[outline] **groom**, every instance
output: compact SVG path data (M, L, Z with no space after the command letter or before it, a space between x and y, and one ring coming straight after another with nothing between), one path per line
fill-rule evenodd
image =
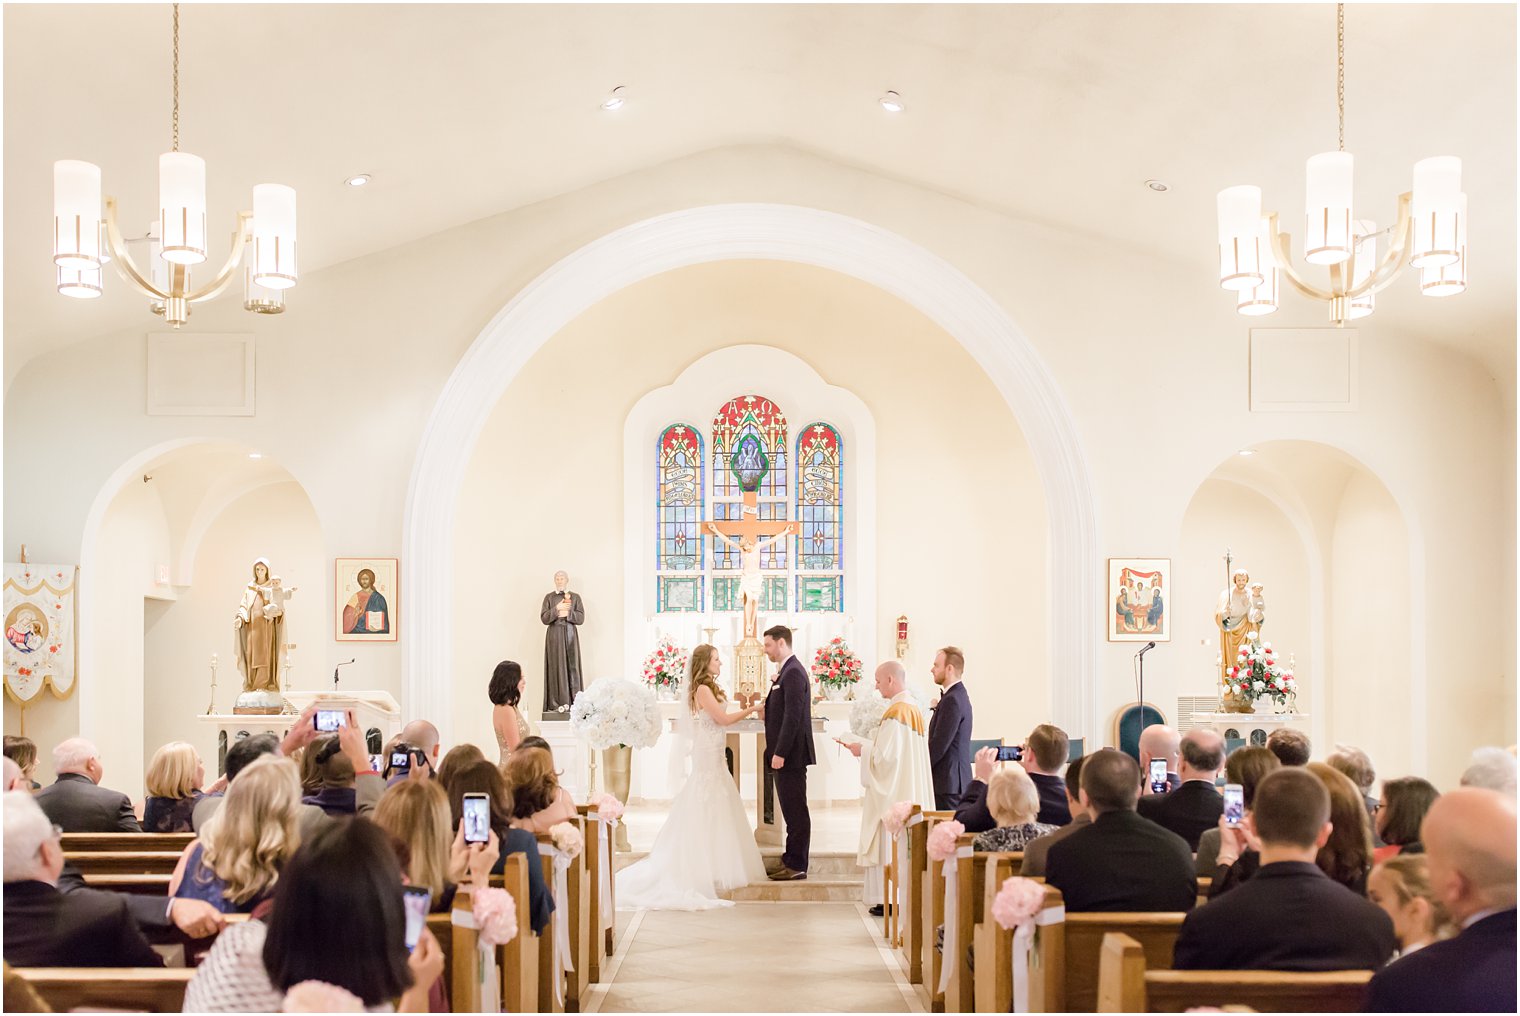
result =
M806 669L792 654L792 632L788 627L777 625L764 632L764 651L767 658L780 667L763 706L766 738L765 761L779 801L786 828L786 839L780 867L769 873L773 881L805 879L808 865L811 825L807 802L806 769L815 762L811 713L811 691Z

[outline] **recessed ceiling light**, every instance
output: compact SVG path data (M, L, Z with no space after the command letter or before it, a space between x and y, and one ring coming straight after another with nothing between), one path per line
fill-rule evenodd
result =
M612 89L608 96L601 104L602 109L608 111L614 111L621 108L624 104L625 100L624 91L625 86L619 85Z
M359 174L345 179L345 184L350 187L357 188L365 186L372 180L369 174Z
M1170 185L1161 180L1152 179L1145 181L1145 186L1151 190L1158 193L1166 193L1171 189Z
M248 457L255 460L262 459L262 453L256 452L248 452Z
M1254 450L1250 449L1244 449L1237 453L1241 456L1246 457L1250 456L1254 454Z
M879 98L879 104L886 110L893 113L902 112L905 108L905 104L898 92L889 90Z

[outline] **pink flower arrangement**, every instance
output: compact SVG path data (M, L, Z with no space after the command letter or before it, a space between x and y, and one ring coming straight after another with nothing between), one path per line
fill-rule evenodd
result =
M1004 881L994 899L992 906L993 917L1002 928L1010 930L1031 922L1043 907L1046 887L1028 878L1012 877Z
M489 947L504 945L516 937L519 930L515 900L505 888L488 887L474 891L472 908L475 925L481 942Z
M644 661L642 674L644 683L652 687L676 688L683 679L688 663L688 654L676 645L667 637L662 637L653 651Z
M342 987L318 980L308 980L293 985L284 995L280 1010L285 1013L303 1013L364 1012L365 1008L362 1000Z
M895 839L902 834L915 803L908 801L900 801L891 806L883 818L883 822L890 836Z
M816 651L811 673L815 680L823 687L849 687L860 680L863 672L861 661L842 638L837 636Z
M936 824L929 834L927 844L928 856L935 861L944 861L955 856L957 848L957 841L965 832L963 824L957 821L951 820Z
M563 853L572 858L579 856L583 849L584 843L582 835L575 826L567 822L561 822L550 827L548 831L556 848Z
M625 808L622 802L610 793L602 793L594 802L594 806L600 819L605 822L616 822L623 816Z

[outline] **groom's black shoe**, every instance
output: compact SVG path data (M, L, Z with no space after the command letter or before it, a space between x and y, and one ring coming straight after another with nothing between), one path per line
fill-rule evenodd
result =
M780 881L801 880L806 879L806 872L799 872L783 865L769 874L770 880Z
M871 917L884 917L884 904L877 904L869 908L868 912Z

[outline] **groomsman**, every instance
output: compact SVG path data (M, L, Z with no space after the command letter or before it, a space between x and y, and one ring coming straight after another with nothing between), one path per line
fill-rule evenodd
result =
M954 810L959 804L970 779L970 741L972 725L972 708L962 679L964 660L962 650L948 645L937 653L931 670L935 683L942 688L942 694L933 712L928 731L930 762L936 810Z

